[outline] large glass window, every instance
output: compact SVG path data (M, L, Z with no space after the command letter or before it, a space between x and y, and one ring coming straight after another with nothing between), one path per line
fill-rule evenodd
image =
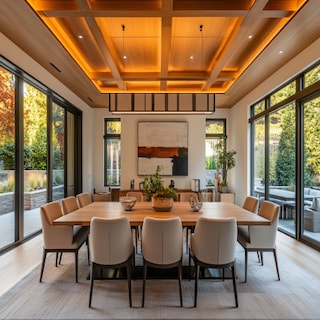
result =
M30 235L41 228L39 207L47 202L47 97L44 93L27 83L24 83L23 101L24 127L23 131L24 133L24 230L24 236Z
M15 76L11 73L0 66L0 248L5 247L14 242L15 238L15 217L14 213L15 209L15 136L16 131L15 120Z
M65 172L64 168L65 150L65 109L61 106L56 103L53 103L52 114L52 134L51 138L52 152L51 160L52 164L52 199L55 201L62 199L64 196L64 178Z
M304 187L303 202L303 236L313 241L320 242L320 97L317 97L303 104L303 127L304 133L303 135L304 139L303 143L304 149L303 172L304 179L303 182Z
M60 97L2 57L0 57L0 252L4 251L25 240L41 232L41 227L39 209L41 205L53 200L58 200L70 194L74 195L82 191L81 166L81 117L81 112ZM66 165L68 170L66 175L65 169Z
M105 186L120 186L121 164L121 123L120 119L105 119L105 136L104 134L105 142Z
M222 141L225 149L226 143L226 119L207 119L206 122L206 142L205 140L206 145L205 149L206 153L206 161L205 165L206 173L206 186L210 187L211 186L216 186L218 177L217 176L217 152L216 148L217 144Z
M250 117L252 140L251 157L253 165L251 180L253 193L259 197L260 201L267 200L280 204L279 229L298 239L302 238L320 247L320 219L317 220L317 209L320 213L320 200L318 209L318 196L320 198L320 101L319 64L296 77L294 80L262 99L267 108L263 108L261 102L251 106L251 119ZM315 90L311 91L304 88L312 85Z

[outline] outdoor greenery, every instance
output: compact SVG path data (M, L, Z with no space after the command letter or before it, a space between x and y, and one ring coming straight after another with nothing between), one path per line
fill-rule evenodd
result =
M148 201L150 201L152 197L159 198L172 198L176 201L176 192L173 188L165 187L164 187L162 178L160 174L162 167L158 165L154 174L144 176L144 189L146 193L146 197Z
M23 133L24 141L23 150L24 170L47 170L47 95L28 83L24 82L23 87L24 92L23 95ZM16 166L16 155L17 151L16 140L16 125L15 110L17 107L15 104L15 76L11 73L0 67L0 162L1 170L15 170ZM63 168L63 155L64 133L60 131L57 119L61 120L61 116L53 109L53 124L54 122L52 141L52 159L54 169L58 169ZM5 176L2 176L0 186L0 192L14 191L14 181L8 175L7 180L3 180ZM35 181L31 179L26 183L28 189L38 189L46 186L46 181ZM63 128L63 122L60 121Z
M286 186L293 190L295 184L296 148L296 107L294 102L286 105L282 108L270 114L268 126L269 130L269 185ZM303 123L304 129L304 143L303 147L304 157L304 185L316 187L320 186L320 106L320 97L303 104L303 113L304 119ZM264 182L265 164L265 136L266 124L263 117L255 121L255 176ZM296 93L296 82L294 81L270 95L270 107L290 97ZM320 65L305 74L304 83L306 87L319 80L320 70ZM257 114L265 109L264 99L254 106L254 113Z
M228 151L225 149L225 145L223 140L220 140L216 145L215 147L217 152L217 164L218 168L222 170L222 180L220 183L221 186L227 186L228 184L228 170L232 169L235 165L235 159L234 157L237 151L233 150Z

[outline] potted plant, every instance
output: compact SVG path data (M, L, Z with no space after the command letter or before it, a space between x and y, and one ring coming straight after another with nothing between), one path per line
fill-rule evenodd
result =
M217 155L217 164L218 168L220 168L222 172L222 179L219 184L220 192L228 192L228 183L227 176L228 170L233 168L235 165L235 160L234 155L235 157L236 152L235 150L231 150L229 151L225 150L225 146L223 140L222 140L216 145Z
M163 181L160 175L160 170L161 172L162 167L158 165L154 174L144 176L144 189L146 193L146 197L148 201L152 201L153 208L157 211L168 211L172 208L174 199L176 201L176 193L175 189L168 187L164 187Z

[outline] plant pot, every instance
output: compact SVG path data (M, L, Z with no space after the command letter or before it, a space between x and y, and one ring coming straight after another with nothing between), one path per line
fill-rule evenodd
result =
M173 198L164 198L156 197L158 198L152 197L152 208L156 211L164 212L169 211L170 211L173 206Z
M228 193L228 186L224 186L220 185L219 188L219 192L224 193Z

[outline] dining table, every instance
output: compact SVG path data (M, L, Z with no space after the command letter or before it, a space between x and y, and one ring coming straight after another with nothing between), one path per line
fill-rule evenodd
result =
M266 225L270 224L270 221L239 206L232 203L224 202L204 202L201 208L198 212L192 211L189 202L174 202L173 206L170 211L155 211L152 207L151 202L137 202L131 211L124 210L120 202L93 202L88 205L78 209L66 215L61 216L53 221L53 225L71 225L90 226L90 222L93 217L109 218L126 217L129 219L131 226L139 226L143 225L144 218L148 216L149 217L161 218L180 217L183 226L195 226L199 217L224 218L235 217L238 225Z

